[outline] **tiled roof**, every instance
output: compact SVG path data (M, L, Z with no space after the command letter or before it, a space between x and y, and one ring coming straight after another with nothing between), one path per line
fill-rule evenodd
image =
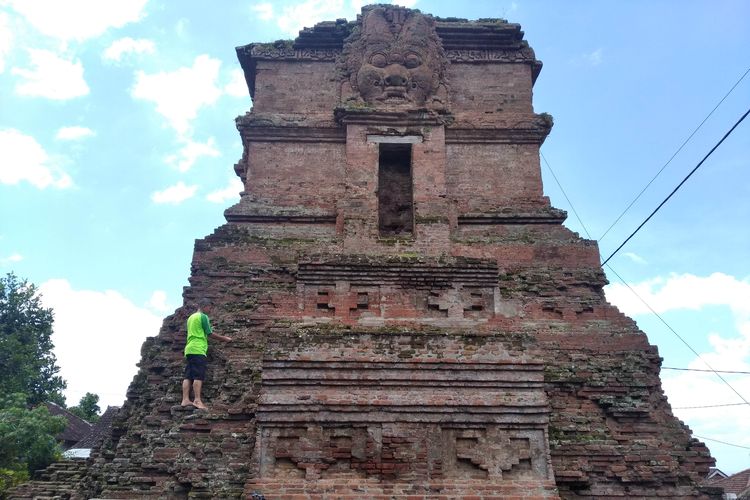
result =
M717 486L722 487L725 491L725 493L732 493L739 495L750 490L750 468L718 480L709 482L711 486Z
M106 436L110 433L113 420L119 410L119 407L109 406L101 416L98 422L90 429L88 433L79 440L72 448L85 448L89 449L94 448L99 445Z
M68 421L68 423L63 431L55 437L57 440L69 443L73 443L79 440L91 431L91 424L58 405L54 403L48 402L45 404L48 410L51 415L62 416Z

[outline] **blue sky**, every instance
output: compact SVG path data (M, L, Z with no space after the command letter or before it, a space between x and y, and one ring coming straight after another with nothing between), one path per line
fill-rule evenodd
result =
M237 201L240 185L232 170L242 151L233 120L252 106L233 48L248 43L294 37L298 30L321 20L354 19L363 1L205 2L200 1L0 0L0 273L13 272L41 286L45 303L56 310L55 344L58 361L69 384L68 403L74 405L87 390L101 395L103 406L121 404L144 338L156 334L163 318L181 304L182 287L186 286L194 241L223 223L223 210ZM502 17L520 24L544 67L534 89L535 111L553 114L556 126L541 149L593 239L598 239L750 66L750 3L743 1L481 1L469 2L413 0L406 4L435 15L471 18ZM750 235L746 227L750 216L750 120L742 124L673 198L610 263L654 310L717 370L750 371ZM599 243L606 258L681 180L750 106L750 75L738 85L638 201ZM669 367L706 368L610 271L609 299L638 321ZM673 408L743 402L713 374L664 370L661 377ZM698 435L750 447L750 406L674 410ZM732 473L750 466L750 451L707 441L721 469ZM543 165L545 191L555 206L569 211L568 227L586 236L547 167ZM750 399L750 375L724 375L744 399Z

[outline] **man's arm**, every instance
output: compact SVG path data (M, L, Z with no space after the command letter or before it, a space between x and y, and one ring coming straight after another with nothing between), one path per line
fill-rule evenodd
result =
M224 342L231 342L232 340L232 338L218 334L214 333L211 335L211 339L215 339L220 340Z

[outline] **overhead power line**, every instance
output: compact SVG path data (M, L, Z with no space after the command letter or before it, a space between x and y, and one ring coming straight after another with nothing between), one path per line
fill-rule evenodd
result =
M672 407L673 410L682 409L697 409L714 408L723 407L742 406L746 406L746 403L732 403L728 404L708 405L699 406Z
M720 378L722 382L728 386L732 391L740 397L745 404L750 404L732 385L706 362L695 349L666 322L633 288L629 286L627 282L609 265L607 266L633 294L672 332L677 336L679 340L691 350L709 369ZM590 239L590 234L583 223L573 205L546 158L540 153L545 163L552 174L557 184L578 220ZM749 109L740 121L750 112ZM738 125L736 123L732 130ZM722 140L727 137L728 133ZM606 260L602 265L606 264ZM717 144L714 149L719 145Z
M689 343L672 328L639 294L631 287L627 283L611 266L607 266L620 280L664 325L678 337L681 342L685 345L726 385L736 394L740 397L744 404L750 404L720 373L712 368ZM588 231L576 211L571 201L568 197L550 165L544 157L542 153L540 152L545 163L552 174L557 184L578 220L584 230L590 238Z
M683 142L669 159L643 188L638 194L599 238L598 241L602 241L609 232L622 218L664 170L711 116L724 101L729 96L750 71L749 67L738 80L693 131Z
M732 374L745 374L750 375L750 371L739 371L717 370L700 369L688 368L664 367L661 369L674 370L686 371L705 372L719 373Z
M704 364L710 368L710 370L689 369L666 367L662 367L665 369L681 370L692 371L708 371L712 372L726 385L738 396L739 396L743 403L735 403L723 405L714 405L698 407L689 407L673 408L676 409L688 409L699 408L720 407L739 406L750 405L750 403L727 381L722 377L720 373L728 373L726 372L720 372L712 368L683 337L678 334L648 303L646 303L644 299L640 297L634 289L628 285L625 281L611 266L607 265L607 266L620 280L632 293L634 293L639 300L646 305L649 310L671 331L679 338L681 342L687 346ZM583 222L574 207L571 201L568 197L565 191L554 172L546 158L541 151L539 152L548 168L561 191L579 222L589 238L590 240L591 237ZM706 441L710 441L715 442L729 446L745 449L750 449L750 447L735 444L715 439L697 435L693 434L693 436ZM738 122L722 139L709 153L688 176L689 177L705 160L731 132L747 115L750 111L749 109ZM670 196L687 180L687 176L679 186L674 190ZM616 253L633 235L632 235L614 252ZM602 265L602 267L607 264L607 261L615 254L613 253ZM661 207L666 201L666 199L657 209ZM636 230L637 231L644 224L648 219ZM743 372L728 372L731 373L745 373Z
M668 324L664 318L655 311L612 267L608 265L607 266L617 277L642 303L693 353L699 359L726 385L746 404L750 405L750 403L717 371L676 331Z
M631 287L628 284L611 266L607 266L635 296L685 345L692 352L726 385L742 400L744 404L750 405L750 404L722 375L706 362L694 348L681 336ZM742 121L750 113L749 109L740 119L724 136L701 161L662 203L636 231L642 227L645 223L679 188L726 138ZM586 227L577 212L546 158L541 151L539 152L561 191L579 222L589 238L591 237ZM607 265L607 261L615 254L613 253L601 266ZM630 237L614 252L616 253L630 238Z
M552 175L558 187L562 193L569 205L579 223L582 227L586 233L588 238L592 239L590 234L574 207L550 165L543 153L540 151L541 156L548 169Z
M723 441L694 434L692 435L695 437L704 440L712 441L726 445L744 449L750 449L750 446L737 445L737 444L730 443Z
M677 186L657 207L623 242L601 265L603 266L638 232L661 208L681 187L724 141L735 129L750 113L750 109L748 109L742 116L719 141L690 172Z

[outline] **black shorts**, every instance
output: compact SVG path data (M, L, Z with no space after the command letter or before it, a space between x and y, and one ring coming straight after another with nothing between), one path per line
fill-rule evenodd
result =
M186 365L184 378L190 380L198 380L203 381L205 377L207 362L207 358L205 355L195 354L188 354L186 357Z

